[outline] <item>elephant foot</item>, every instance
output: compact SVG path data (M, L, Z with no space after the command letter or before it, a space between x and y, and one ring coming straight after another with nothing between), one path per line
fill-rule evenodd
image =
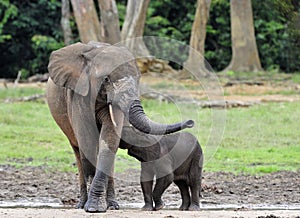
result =
M188 209L190 211L199 211L200 209L199 205L195 204L191 204Z
M190 209L189 208L189 206L187 205L181 205L179 209L180 210L182 211Z
M164 202L161 200L156 202L155 201L155 206L154 210L157 211L161 209L165 206Z
M107 209L110 210L119 210L119 204L114 200L109 200L107 203Z
M147 203L140 209L143 211L153 211L153 205L151 204L147 204Z
M87 201L83 201L81 200L76 204L75 208L78 209L83 209L86 202Z
M101 201L98 199L90 199L85 203L84 208L84 209L86 212L93 213L97 213L106 212L107 206L106 201Z
M82 196L79 200L79 201L75 207L77 209L83 209L85 204L87 201L87 196L83 197Z

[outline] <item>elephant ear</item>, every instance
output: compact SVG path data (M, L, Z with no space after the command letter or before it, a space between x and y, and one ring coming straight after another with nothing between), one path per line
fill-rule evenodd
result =
M89 89L89 81L88 76L86 71L87 65L87 60L83 53L89 53L96 49L96 46L79 43L74 44L70 45L55 51L51 54L48 67L49 75L56 85L64 87L71 89L77 93L84 96L88 95Z

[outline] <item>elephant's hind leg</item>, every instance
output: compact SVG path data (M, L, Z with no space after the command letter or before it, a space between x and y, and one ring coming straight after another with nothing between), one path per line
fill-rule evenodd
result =
M200 186L198 182L194 182L196 183L190 186L191 192L191 203L188 210L192 211L196 211L200 210L199 203L199 186Z
M78 169L80 186L80 198L79 202L76 207L78 208L82 208L87 200L87 186L84 173L84 169L82 163L82 159L79 148L77 139L76 139L70 120L69 115L70 109L68 106L68 93L67 89L65 89L54 84L54 82L49 78L47 85L47 99L49 108L52 115L57 124L69 140L74 152Z
M87 192L87 185L86 180L84 174L84 173L80 156L79 148L76 146L72 146L76 159L76 163L77 163L79 178L80 188L80 198L78 204L77 202L76 208L81 209L83 209L88 197Z
M173 182L179 187L181 195L182 200L182 204L179 209L180 210L188 210L188 209L190 205L190 199L189 188L186 182L182 180L178 180Z
M156 183L153 192L153 198L155 205L154 211L155 209L156 211L161 209L164 207L164 203L161 198L161 197L163 193L169 186L172 182L174 177L173 174L170 174L161 178L156 179Z
M189 185L191 193L191 203L189 207L189 210L193 211L197 211L200 210L200 206L199 205L200 203L199 196L201 188L202 172L202 163L203 159L201 157L199 161L199 159L196 158L192 161L190 175L189 181L190 181Z

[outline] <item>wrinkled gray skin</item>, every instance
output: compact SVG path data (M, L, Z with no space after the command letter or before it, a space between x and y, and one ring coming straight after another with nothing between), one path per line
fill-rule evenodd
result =
M91 42L87 44L76 43L53 52L50 57L48 68L50 77L47 86L47 100L52 116L67 137L74 151L79 172L80 192L80 198L77 208L83 208L88 212L105 212L107 208L118 209L119 207L115 199L113 175L115 154L118 148L122 127L130 123L136 128L143 132L160 135L175 132L185 128L193 126L193 121L189 121L170 125L160 124L150 121L144 113L139 101L139 93L138 88L140 73L136 65L134 56L124 47L111 46L105 43ZM90 189L87 191L87 183L91 181Z
M162 194L173 181L179 187L182 199L182 204L179 209L182 210L200 210L199 204L199 200L201 185L203 161L203 155L201 147L197 140L192 134L185 132L177 133L160 137L154 136L147 136L134 130L129 127L123 129L121 142L119 147L123 149L128 149L128 154L141 161L141 185L144 197L145 204L141 210L159 210L163 208L164 204L161 198ZM153 184L154 176L156 176L156 182L153 190Z

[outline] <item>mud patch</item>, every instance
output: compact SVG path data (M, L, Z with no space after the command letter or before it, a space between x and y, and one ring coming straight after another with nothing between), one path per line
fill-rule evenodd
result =
M239 175L235 175L231 173L225 173L221 172L211 173L204 172L203 176L201 206L204 209L234 209L238 210L249 209L295 209L300 210L300 171L296 172L282 171L261 176ZM26 167L19 169L8 165L0 166L0 179L1 183L0 192L0 206L8 202L21 202L27 201L28 206L33 202L40 203L42 206L48 203L51 207L51 203L56 207L60 206L67 207L73 207L76 203L79 196L79 190L78 179L76 173L66 172L53 172L44 167ZM143 204L143 197L139 182L139 170L128 170L126 173L116 174L116 197L121 206L127 208L140 208ZM175 209L179 207L181 203L180 194L178 189L173 183L166 191L163 196L167 208Z

